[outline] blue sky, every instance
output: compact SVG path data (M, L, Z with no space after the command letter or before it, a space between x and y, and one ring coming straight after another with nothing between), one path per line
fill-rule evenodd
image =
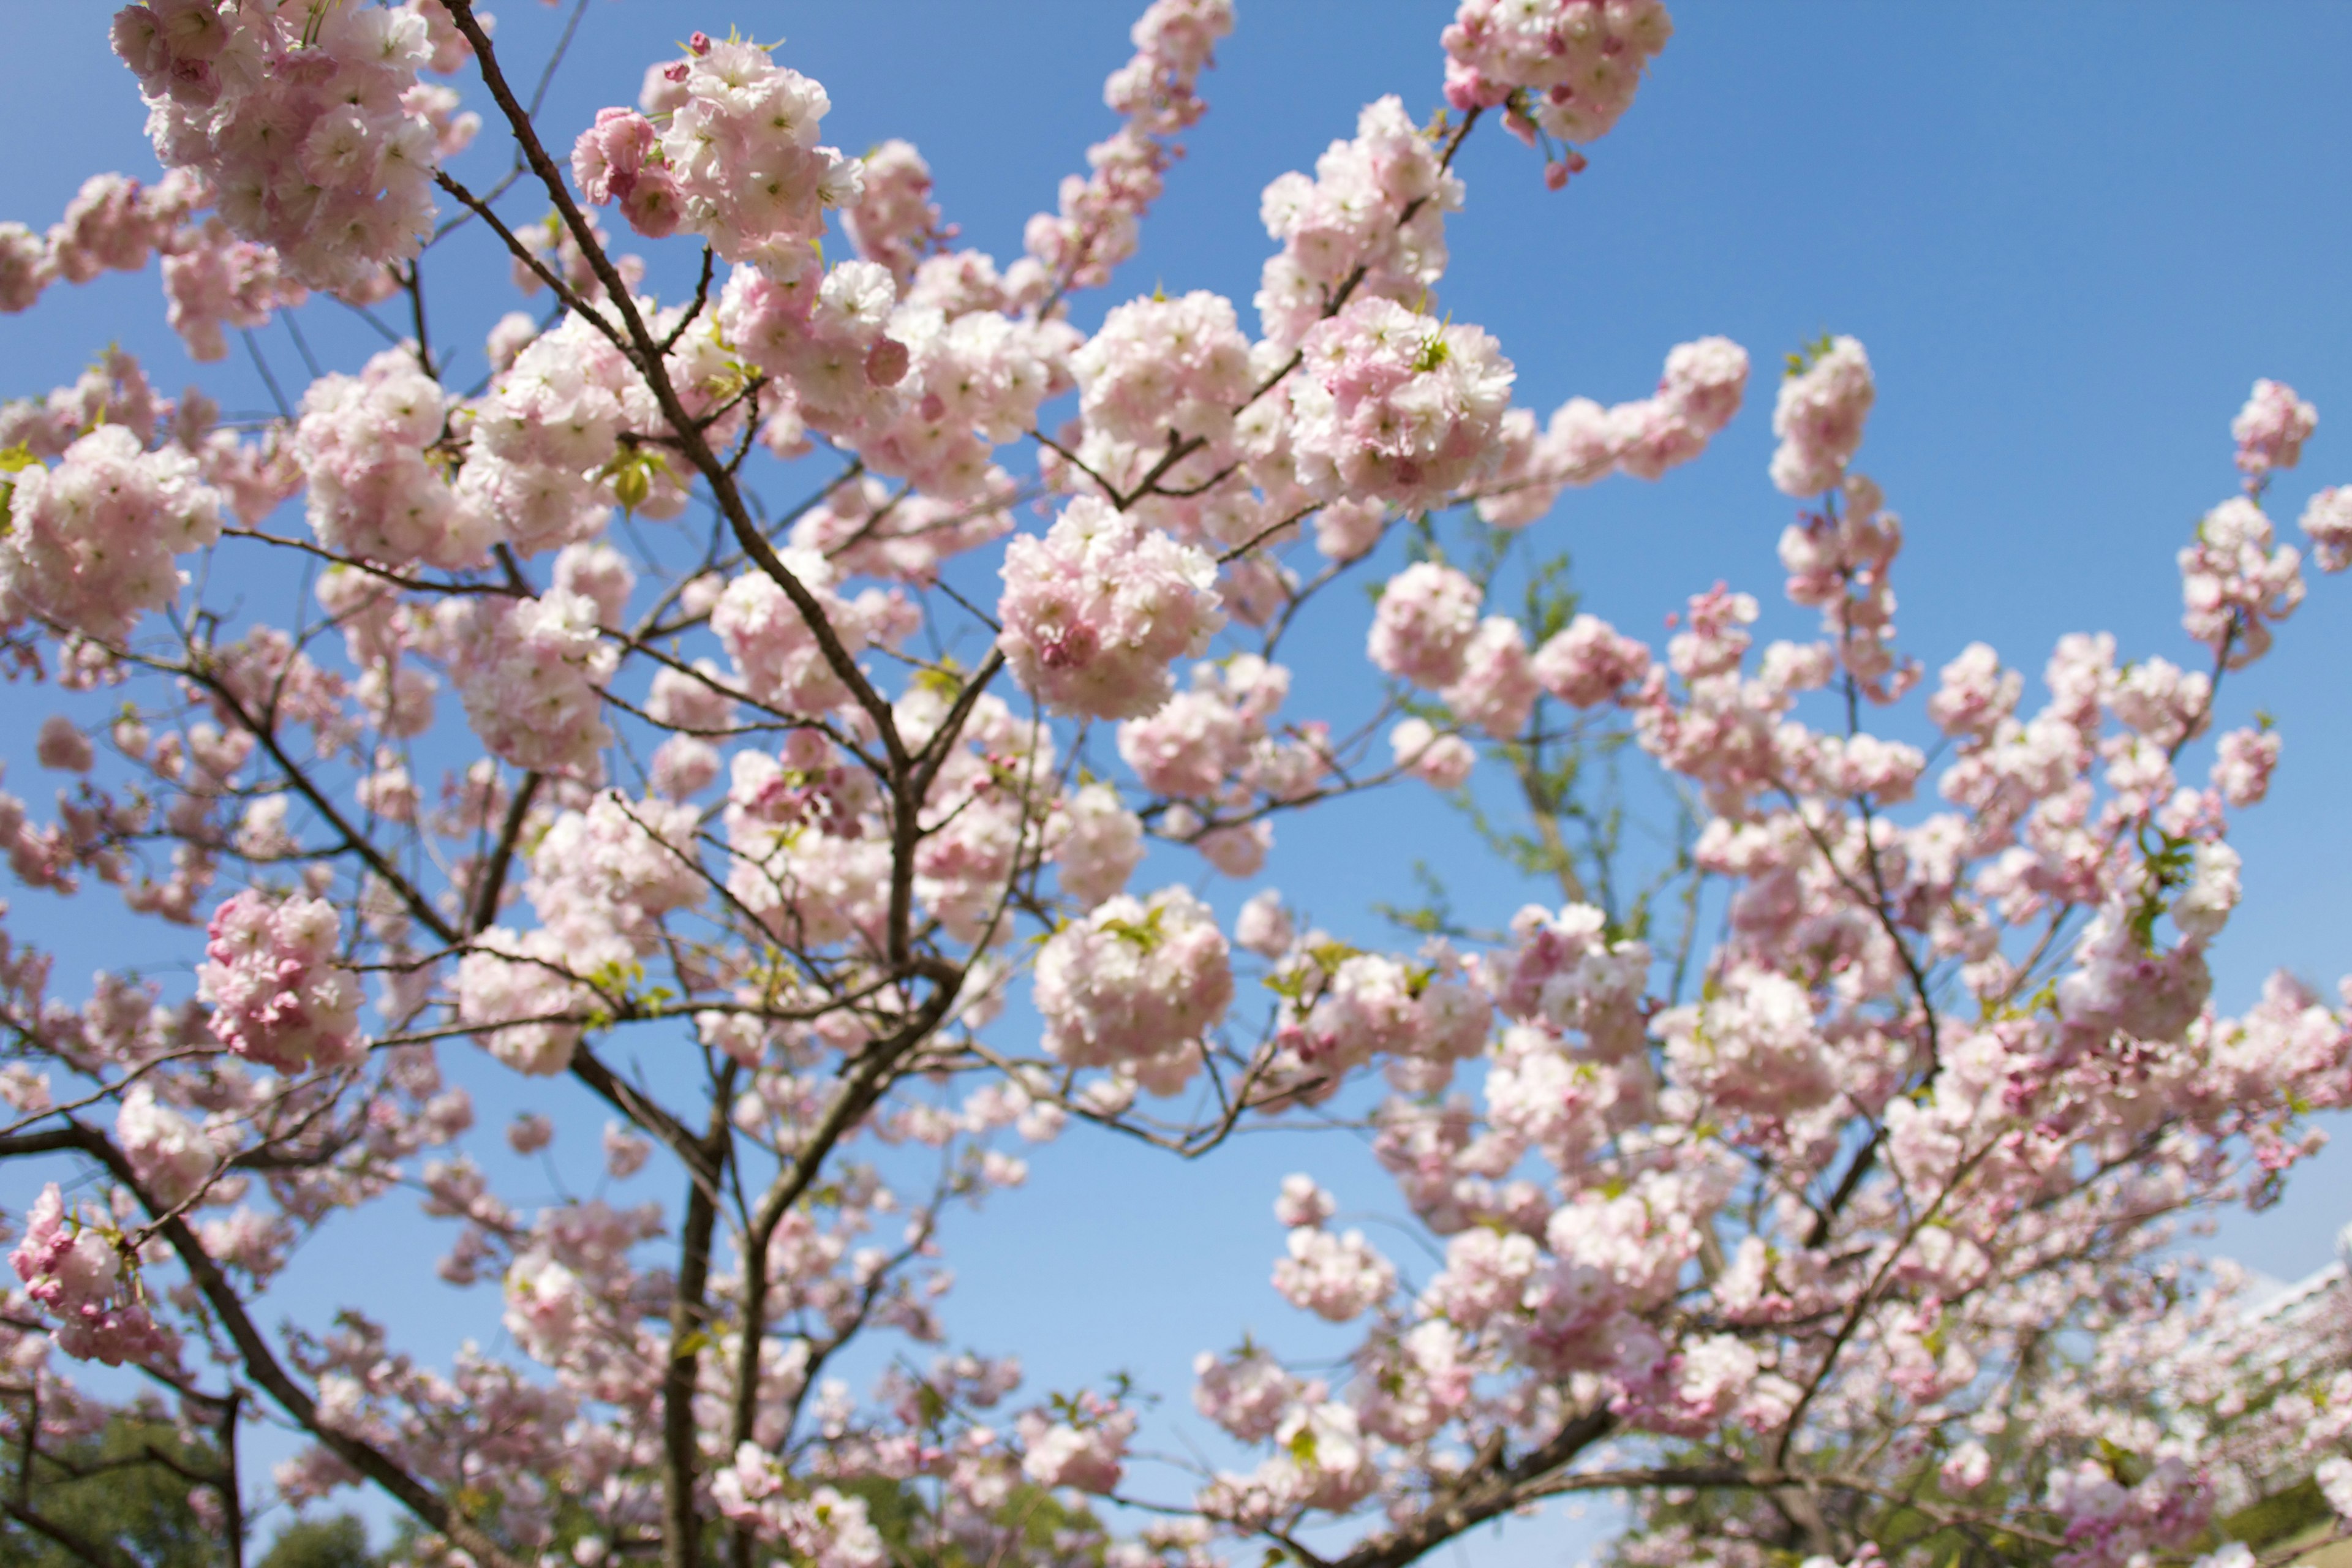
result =
M1976 637L2032 673L2064 630L2112 628L2126 655L2189 661L2172 556L2200 513L2231 491L2228 422L2258 374L2286 379L2321 408L2322 426L2273 511L2290 520L2314 488L2352 479L2352 96L2341 90L2352 9L2326 5L1759 5L1682 0L1676 32L1633 110L1566 194L1544 193L1534 156L1500 135L1473 140L1443 307L1497 335L1539 414L1576 393L1608 402L1645 394L1672 343L1717 331L1746 343L1760 369L1749 407L1702 462L1651 486L1621 480L1570 495L1536 532L1541 547L1570 551L1589 607L1646 637L1686 595L1723 577L1766 601L1769 635L1809 636L1812 616L1779 603L1774 544L1790 508L1765 482L1771 366L1823 329L1867 342L1881 387L1862 460L1907 521L1896 577L1904 645L1934 668ZM1283 1135L1240 1140L1208 1165L1181 1168L1107 1139L1075 1136L1036 1158L1031 1184L965 1221L949 1323L960 1342L1023 1351L1041 1388L1127 1366L1183 1407L1186 1363L1242 1331L1312 1344L1264 1282L1281 1237L1267 1205L1282 1173L1312 1163L1353 1209L1395 1210L1390 1188L1359 1149ZM920 146L967 240L1009 261L1024 222L1112 123L1097 84L1127 54L1127 8L1098 0L689 5L595 0L542 122L559 146L604 103L631 101L644 68L691 27L787 40L779 57L829 87L828 137L852 152L895 134ZM1255 216L1259 188L1350 132L1359 105L1393 90L1418 114L1436 102L1444 6L1384 0L1243 0L1241 25L1202 87L1212 105L1131 262L1078 318L1154 287L1217 289L1246 306L1268 245ZM2224 689L2224 723L2266 709L2288 737L2280 783L2239 828L2248 895L2217 957L2219 999L2241 1006L2280 963L2326 985L2352 965L2352 835L2339 783L2352 763L2342 672L2352 666L2352 584L2321 579L2269 660ZM132 80L106 50L103 5L5 6L20 70L1 106L0 216L45 226L91 171L153 172ZM1414 858L1448 864L1460 906L1481 924L1504 920L1527 891L1475 864L1466 835L1428 795L1400 794L1283 825L1269 879L1339 930L1369 931L1372 900L1402 897ZM40 395L112 340L139 352L166 391L189 379L151 272L54 291L32 316L0 319L0 395ZM2277 1210L2225 1223L2215 1247L2288 1278L2325 1261L2352 1159L2336 1150L2297 1176ZM437 337L467 344L515 300L495 258L463 247L442 288ZM1360 600L1328 606L1294 706L1360 701ZM423 1284L415 1343L425 1354L496 1330L496 1301ZM58 910L63 975L86 971L120 929L89 900ZM334 1297L383 1233L329 1237L296 1284ZM1563 1562L1576 1532L1548 1522L1477 1548L1477 1563ZM324 301L304 316L321 355L348 367L373 346L368 330ZM499 36L514 58L536 66L561 14L506 0ZM254 373L236 359L201 377L230 410L267 406ZM52 695L14 688L0 700L12 721L37 720ZM479 1075L485 1126L502 1124L513 1091ZM263 341L288 374L290 345L276 328Z

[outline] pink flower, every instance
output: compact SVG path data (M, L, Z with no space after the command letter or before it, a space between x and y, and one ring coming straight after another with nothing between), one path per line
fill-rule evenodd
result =
M1804 369L1791 374L1780 385L1772 426L1780 442L1770 465L1773 482L1784 493L1801 498L1836 489L1861 442L1864 422L1874 400L1874 383L1863 344L1850 337L1838 337Z
M1072 1067L1106 1067L1149 1058L1193 1040L1220 1018L1234 995L1227 944L1208 910L1182 888L1170 888L1143 901L1124 894L1105 900L1083 919L1066 926L1045 944L1036 960L1035 1004L1045 1021L1045 1050Z
M1300 344L1304 363L1287 384L1292 416L1291 438L1299 484L1326 499L1379 500L1409 510L1426 510L1486 476L1499 457L1498 440L1515 373L1494 339L1473 326L1443 324L1388 300L1360 294L1339 314L1311 329Z
M238 1054L289 1073L348 1065L361 1051L356 1015L362 994L356 976L337 963L341 924L337 911L321 900L297 896L276 904L249 889L222 904L210 921L207 963L199 973L199 996L215 1005L210 1026L215 1037Z
M2298 398L2294 389L2282 383L2264 379L2255 381L2248 401L2231 423L2231 433L2237 443L2236 464L2251 484L2261 484L2273 472L2296 466L2303 443L2315 430L2318 416L2314 405Z
M999 616L1004 628L999 642L1017 680L1053 711L1109 719L1140 717L1157 710L1173 687L1168 667L1178 658L1199 655L1222 621L1213 564L1204 552L1141 526L1091 497L1075 499L1044 538L1018 537L1007 550Z

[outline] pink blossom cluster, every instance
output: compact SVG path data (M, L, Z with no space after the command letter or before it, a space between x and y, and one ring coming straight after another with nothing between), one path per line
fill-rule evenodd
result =
M821 83L773 62L771 47L735 37L717 41L697 32L680 59L653 68L646 75L639 110L605 108L575 143L571 163L575 182L592 205L617 201L634 229L656 238L681 229L702 236L729 262L776 259L820 237L827 211L856 201L862 178L858 162L817 141L831 101Z
M317 379L305 395L294 450L308 487L306 503L310 523L322 546L398 568L421 561L446 567L471 565L485 558L499 524L478 493L452 487L432 454L444 440L457 404L406 351L394 348L373 356L358 377L332 374Z
M1016 537L1009 546L1001 574L1005 586L997 612L1003 627L998 644L1019 683L1054 712L1111 719L1141 717L1157 710L1173 689L1169 667L1178 658L1199 655L1223 621L1212 563L1205 552L1140 525L1093 497L1073 500L1045 535Z
M1367 655L1377 668L1395 677L1432 689L1451 687L1465 678L1470 649L1481 627L1479 614L1484 595L1476 583L1458 569L1426 560L1409 566L1390 580L1381 592L1367 643Z
M746 749L731 756L725 820L733 863L725 885L731 899L775 931L798 944L824 947L876 929L888 904L888 847L876 806L874 782L814 731L793 731L779 755Z
M1802 499L1837 489L1862 439L1864 423L1875 398L1874 380L1862 343L1849 336L1832 339L1783 381L1775 406L1773 429L1780 443L1772 458L1770 473L1775 486L1786 494Z
M1606 622L1589 613L1580 613L1538 648L1530 661L1530 670L1546 692L1574 708L1588 709L1619 699L1628 685L1639 685L1654 666L1650 649L1640 641L1619 633Z
M940 209L931 199L933 177L928 165L913 144L893 137L864 156L862 188L856 202L842 212L842 225L863 259L884 266L904 291L923 258L952 238L953 228L942 227Z
M602 716L600 689L615 668L617 654L599 637L597 605L583 595L556 586L536 598L447 601L457 679L469 726L490 752L522 768L592 780L602 771L599 754L613 738Z
M759 570L744 572L729 584L711 612L710 623L738 670L737 689L754 700L784 712L819 714L848 701L849 691L802 611L776 581ZM893 647L911 627L905 600L885 590L867 589L850 601L833 591L834 572L824 557L812 550L792 549L782 553L782 563L821 608L842 649L853 659L871 647Z
M908 479L932 500L970 500L1008 486L989 454L1034 425L1039 403L1071 387L1066 360L1077 334L1067 324L1007 318L987 303L918 291L898 304L890 274L874 261L848 261L824 271L810 253L790 262L738 269L719 298L719 321L733 350L779 381L782 401L768 416L772 446L786 427L855 444L869 468Z
M1311 792L1329 765L1321 726L1307 727L1292 735L1276 735L1271 722L1290 688L1290 671L1254 655L1239 654L1219 663L1195 666L1191 689L1178 693L1152 714L1120 725L1118 752L1146 788L1157 794L1244 804L1256 792L1277 800L1296 800Z
M1140 900L1120 893L1060 929L1039 952L1035 971L1035 1002L1045 1023L1045 1048L1057 1059L1074 1067L1115 1067L1196 1049L1199 1037L1220 1019L1234 996L1227 943L1211 911L1188 891L1176 886Z
M383 264L414 257L429 232L434 211L430 190L441 137L425 108L410 97L433 51L418 0L396 6L264 7L177 4L126 6L113 21L114 49L140 78L157 156L167 169L192 171L216 194L217 211L236 236L275 250L294 282L342 292L364 288Z
M1507 616L1483 617L1464 648L1461 673L1441 693L1456 719L1498 741L1512 738L1524 729L1542 689L1527 646L1525 633L1517 621Z
M616 936L636 953L650 952L658 944L661 917L698 903L706 886L695 840L700 815L691 806L656 800L629 801L615 791L600 792L584 810L565 810L548 825L532 853L532 872L523 889L547 928L560 934L576 952L604 947Z
M1366 1241L1360 1229L1336 1235L1315 1225L1300 1225L1288 1231L1286 1255L1275 1267L1272 1284L1289 1304L1334 1322L1346 1322L1383 1303L1396 1289L1395 1268Z
M1485 969L1497 1008L1513 1020L1547 1026L1558 1034L1580 1036L1593 1057L1614 1061L1639 1051L1645 1035L1642 1001L1652 955L1645 942L1610 936L1602 912L1588 904L1565 906L1556 916L1533 904L1522 909L1511 921L1512 948L1491 958Z
M1289 998L1276 1028L1277 1071L1309 1092L1327 1094L1347 1070L1384 1057L1391 1080L1422 1091L1440 1088L1450 1079L1455 1063L1476 1055L1486 1040L1492 1005L1475 973L1444 943L1433 943L1417 963L1336 943L1323 932L1310 932L1296 950L1284 955L1276 965L1277 981Z
M524 347L472 411L471 441L457 488L461 504L496 520L499 535L525 556L593 537L605 527L614 498L611 472L623 433L656 422L651 392L604 335L574 315ZM644 470L649 486L636 507L653 515L673 515L684 495L665 462L656 458Z
M2352 486L2328 488L2313 494L2298 524L2312 542L2313 562L2323 573L2338 573L2352 565Z
M1659 1015L1651 1026L1664 1046L1671 1079L1730 1110L1759 1116L1787 1116L1822 1105L1838 1086L1805 989L1780 973L1738 967L1721 974L1713 998Z
M124 639L142 614L172 604L183 581L173 557L211 545L221 532L220 495L202 480L199 461L175 445L147 451L133 430L121 424L102 424L68 445L55 468L34 463L11 474L5 501L7 530L0 538L0 616L12 620L30 614L105 642Z
M2273 624L2289 616L2305 595L2299 550L2276 542L2270 520L2254 500L2235 497L2218 505L2200 521L2195 541L2179 552L2185 607L2182 624L2191 636L2214 649L2231 668L2239 668L2261 657L2271 647Z
M1564 487L1586 485L1615 472L1654 480L1669 468L1694 459L1737 414L1743 402L1749 365L1746 351L1727 338L1710 337L1677 345L1668 355L1656 393L1648 398L1604 407L1588 398L1574 398L1560 406L1539 433L1530 412L1514 408L1503 418L1496 473L1478 489L1477 515L1496 527L1523 528L1549 512Z
M1885 509L1880 488L1864 475L1850 471L1821 510L1805 512L1784 531L1779 544L1780 559L1789 574L1785 593L1792 603L1821 607L1823 632L1832 638L1843 668L1875 700L1885 701L1909 684L1916 671L1900 664L1893 647L1895 601L1890 580L1890 567L1902 544L1901 519Z
M1136 250L1139 221L1161 192L1163 174L1181 150L1163 139L1197 122L1206 107L1194 91L1200 72L1213 64L1213 46L1234 27L1233 0L1153 0L1130 30L1137 54L1106 80L1104 100L1126 119L1115 135L1088 148L1089 175L1066 175L1059 189L1058 213L1033 215L1024 232L1024 249L1054 289L1099 287Z
M543 929L520 934L506 927L493 926L480 932L458 965L454 987L458 1016L496 1059L516 1071L529 1076L552 1076L566 1071L597 1002L594 993L575 979L574 964L586 968L626 960L628 947L615 940L595 949L577 950L554 931Z
M1447 55L1445 94L1449 104L1463 110L1509 104L1515 128L1538 128L1565 142L1590 142L1606 133L1632 103L1645 68L1672 36L1673 25L1662 0L1464 0L1442 37ZM1556 163L1560 179L1581 161Z
M9 1258L28 1296L57 1321L56 1342L68 1355L116 1367L125 1363L168 1363L175 1357L176 1344L172 1335L156 1322L142 1296L134 1260L127 1258L118 1233L110 1223L91 1223L67 1214L58 1184L50 1182L32 1205L22 1237Z
M115 1123L115 1136L134 1175L160 1204L174 1207L193 1201L223 1173L226 1153L208 1127L187 1115L157 1093L155 1085L144 1080L135 1083L122 1095Z
M1112 309L1094 336L1071 359L1079 389L1081 415L1089 426L1122 441L1147 444L1183 437L1221 440L1231 431L1234 411L1248 399L1252 387L1251 348L1230 301L1207 290L1194 290L1177 299L1141 299Z
M1194 1403L1201 1413L1243 1443L1261 1443L1270 1438L1294 1404L1318 1402L1323 1391L1318 1385L1304 1384L1291 1375L1270 1352L1256 1345L1248 1345L1223 1358L1204 1351L1194 1359Z
M1065 1403L1061 1419L1052 1419L1045 1411L1024 1411L1015 1421L1023 1449L1023 1473L1034 1483L1047 1488L1065 1487L1097 1494L1112 1492L1122 1473L1125 1450L1137 1425L1134 1410L1089 1392Z
M971 501L1004 487L1006 476L991 462L993 447L1014 439L1034 426L1040 403L1069 389L1068 352L1077 334L1064 322L1019 321L992 310L971 310L951 315L939 308L908 303L893 311L884 345L903 345L908 362L886 405L896 416L860 437L860 451L876 472L900 476L937 500Z
M201 182L186 172L174 170L152 187L118 174L96 174L86 180L58 222L43 236L18 223L0 224L0 312L17 313L30 309L52 281L88 282L106 270L138 271L144 268L151 251L171 248L176 237L194 232L181 226L203 195Z
M215 910L208 929L207 961L198 973L199 997L214 1005L210 1026L215 1038L242 1057L287 1072L347 1066L362 1050L357 1016L361 995L357 977L338 961L341 924L338 911L321 900L297 895L274 904L259 891L247 889L229 899Z
M1079 786L1062 802L1048 832L1061 890L1089 910L1121 892L1146 854L1141 820L1122 804L1116 788L1097 782Z
M227 356L223 326L250 329L267 324L274 310L303 303L309 291L285 275L278 253L271 247L234 237L217 216L176 231L161 266L170 326L180 334L194 360L215 363Z
M2147 1468L2147 1472L2126 1484L2107 1468L2089 1459L2053 1470L2048 1484L2047 1504L2062 1523L2068 1549L2057 1561L2066 1568L2118 1568L2164 1551L2180 1552L2204 1537L2215 1504L2209 1479L2194 1465L2177 1454L2165 1454Z
M1390 731L1389 740L1395 765L1438 791L1452 791L1465 784L1476 767L1477 752L1472 743L1460 734L1440 731L1428 720L1414 716L1399 721Z
M2236 463L2250 487L2259 489L2276 472L2296 466L2303 445L2317 427L2317 409L2284 384L2264 378L2255 381L2248 401L2233 420L2230 430L2237 444Z
M1493 338L1473 326L1444 324L1379 296L1364 296L1309 331L1300 344L1303 364L1289 383L1292 446L1300 483L1320 498L1375 499L1411 511L1430 509L1485 477L1500 457L1498 442L1515 372Z
M883 1539L869 1519L865 1500L821 1484L801 1497L781 1461L748 1441L738 1447L732 1464L717 1471L711 1481L713 1500L724 1519L751 1525L763 1535L787 1544L794 1557L822 1568L879 1568L890 1559Z
M944 759L929 797L935 822L915 858L915 896L961 941L979 942L1003 921L1008 894L1037 843L1050 808L1042 797L1055 769L1055 740L1045 723L1015 717L1003 700L989 694L975 701L964 727L965 743ZM946 693L937 690L914 692L897 708L902 735L929 733L945 715Z
M1462 205L1464 188L1397 98L1387 95L1363 109L1353 140L1333 142L1318 161L1314 178L1292 171L1266 186L1260 208L1269 236L1283 246L1265 265L1255 301L1265 338L1285 348L1299 345L1317 322L1356 298L1381 298L1413 305L1423 299L1446 268L1444 216Z
M802 250L764 268L738 268L719 300L719 321L744 361L782 381L792 391L791 414L803 428L858 440L885 432L900 414L904 403L898 391L912 362L908 344L888 334L897 290L888 271L871 261L850 261L822 270L813 252Z

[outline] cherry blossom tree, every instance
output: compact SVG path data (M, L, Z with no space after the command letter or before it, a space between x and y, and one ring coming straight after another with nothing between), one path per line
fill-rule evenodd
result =
M1271 251L1249 307L1202 290L1113 302L1090 336L1070 310L1135 253L1234 17L1230 0L1151 0L1103 95L1120 119L1005 265L959 244L915 147L826 145L827 93L779 47L697 33L590 124L549 124L471 0L149 0L111 20L165 177L94 176L53 227L0 226L0 309L159 257L168 319L194 356L323 298L407 314L406 341L314 376L276 419L226 423L201 391L168 400L117 350L73 385L5 407L0 608L16 677L117 704L110 724L45 723L33 761L67 777L51 807L0 795L0 842L23 885L104 905L192 984L109 972L73 990L24 924L0 937L0 1137L15 1284L0 1302L7 1520L89 1563L130 1562L37 1504L127 1410L184 1439L116 1462L167 1468L237 1563L256 1510L374 1489L413 1521L395 1554L409 1564L1066 1563L1399 1568L1488 1521L1574 1493L1625 1500L1620 1563L2253 1563L2249 1510L2293 1496L2326 1532L2352 1505L2352 1328L2343 1292L2267 1316L2177 1242L2201 1213L2270 1201L2352 1093L2352 1016L2284 973L2241 1015L2214 1006L2208 964L2241 893L2231 822L2262 801L2283 752L2267 725L2215 731L2218 691L2260 661L2307 584L2264 501L2316 429L2312 406L2265 380L2214 453L2218 501L2179 547L2186 641L2166 653L2073 634L2028 676L1982 642L1927 675L1895 621L1902 523L1860 466L1878 389L1861 342L1813 342L1769 391L1778 450L1756 493L1817 638L1756 647L1757 598L1725 584L1691 597L1657 648L1574 604L1542 526L1564 490L1696 460L1748 398L1749 354L1719 336L1670 346L1648 396L1519 407L1507 344L1438 306L1465 141L1500 131L1535 150L1508 201L1564 201L1672 35L1659 0L1467 0L1429 46L1442 105L1387 97L1259 198ZM959 1347L943 1308L950 1246L987 1247L976 1206L1076 1123L1199 1161L1244 1128L1361 1127L1439 1264L1414 1278L1303 1173L1268 1195L1289 1233L1271 1288L1350 1339L1337 1363L1250 1342L1201 1353L1191 1390L1027 1388L1013 1346ZM1546 889L1522 909L1411 910L1389 949L1335 938L1270 889L1237 902L1291 814L1371 790L1441 791ZM601 1160L671 1194L644 1207L502 1197L450 1058L576 1085L608 1112ZM269 1287L322 1226L420 1195L448 1237L331 1319L277 1321ZM491 232L545 313L501 320L475 386L429 335L446 237ZM1335 604L1401 542L1373 615L1361 710L1299 712L1285 658L1353 658ZM400 1285L473 1285L504 1342L428 1365L403 1346ZM1660 865L1624 851L1591 760L1643 759L1683 827ZM1186 1394L1225 1445L1196 1466L1147 1451L1147 1393ZM2320 572L2352 564L2352 487L2321 491L2298 521ZM659 300L621 232L699 260L691 292ZM476 190L444 166L478 136L512 144L513 176ZM530 1111L502 1131L519 1154L596 1133ZM265 1417L304 1445L262 1474L238 1438ZM820 475L797 506L765 510L749 475Z

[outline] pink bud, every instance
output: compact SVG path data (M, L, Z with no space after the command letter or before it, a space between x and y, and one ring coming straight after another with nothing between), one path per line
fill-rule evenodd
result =
M868 381L877 386L896 385L906 374L910 363L909 351L904 342L886 336L877 340L866 356L866 370Z

